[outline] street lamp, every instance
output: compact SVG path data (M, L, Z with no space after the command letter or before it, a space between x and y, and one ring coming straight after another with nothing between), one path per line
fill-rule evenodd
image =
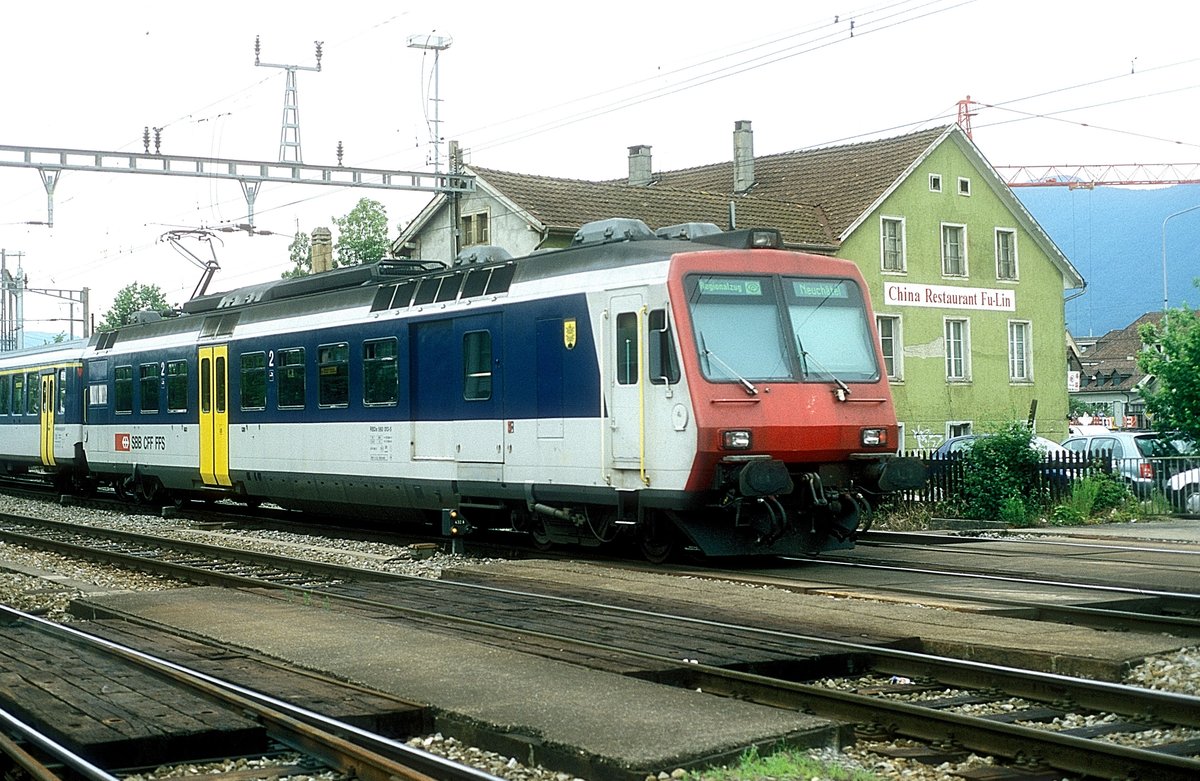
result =
M1175 217L1200 209L1200 204L1193 206L1169 215L1163 220L1162 227L1162 266L1163 288L1163 308L1164 316L1169 306L1167 279L1167 257L1166 230L1168 221Z

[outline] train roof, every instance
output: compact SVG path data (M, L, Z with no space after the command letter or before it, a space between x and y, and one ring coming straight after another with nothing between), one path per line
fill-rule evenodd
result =
M640 220L614 219L586 225L578 231L571 246L513 259L500 248L470 247L450 265L441 262L388 259L292 279L285 279L200 297L186 303L180 312L163 318L152 313L142 321L95 335L90 346L98 353L113 348L117 342L149 345L176 343L182 334L194 334L194 338L226 337L255 323L324 315L333 323L340 312L347 320L378 312L499 294L526 283L665 262L680 252L714 251L723 248L782 248L779 232L768 228L725 232L708 223L688 223L652 231ZM847 263L831 257L833 263Z

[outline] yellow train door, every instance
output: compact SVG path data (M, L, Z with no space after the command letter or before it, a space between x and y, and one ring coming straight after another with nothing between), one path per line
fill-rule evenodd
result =
M199 434L200 472L204 485L230 486L229 466L228 417L228 384L227 345L199 347Z
M41 375L40 433L40 455L42 464L46 466L52 466L56 465L54 452L55 415L57 401L56 382L56 376L54 372Z

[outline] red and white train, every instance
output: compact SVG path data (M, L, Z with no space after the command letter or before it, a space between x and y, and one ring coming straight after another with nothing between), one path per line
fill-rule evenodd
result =
M918 487L926 474L921 462L896 456L896 419L862 276L850 261L785 250L776 230L717 231L690 225L653 233L638 221L618 220L584 226L572 247L515 259L487 250L450 266L393 260L197 298L174 314L95 335L90 340L0 355L0 465L11 472L40 472L68 487L107 485L147 501L224 498L406 522L453 511L476 526L517 528L542 543L596 544L627 538L656 560L682 545L711 556L807 553L849 546L874 503L889 492Z

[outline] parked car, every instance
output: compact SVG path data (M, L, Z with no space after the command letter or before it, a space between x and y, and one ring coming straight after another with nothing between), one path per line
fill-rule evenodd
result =
M1175 510L1191 515L1200 514L1200 468L1192 468L1173 475L1167 480L1167 497L1170 504Z
M931 455L930 464L930 473L931 479L945 473L947 461L961 458L970 447L978 440L992 435L986 434L970 434L947 438ZM1044 456L1053 455L1065 455L1069 452L1061 445L1043 437L1036 436L1031 439L1030 446ZM1066 484L1071 477L1065 469L1049 469L1045 474L1052 482Z
M1177 468L1177 462L1182 455L1171 440L1155 432L1116 430L1068 437L1061 445L1069 451L1097 457L1108 455L1112 458L1114 471L1139 498L1148 498L1156 488L1166 491L1168 479Z
M969 434L948 438L934 451L935 455L943 458L961 453L971 446L975 440L991 435L985 434ZM1059 453L1065 452L1065 447L1044 437L1036 436L1031 439L1031 446L1044 454Z

